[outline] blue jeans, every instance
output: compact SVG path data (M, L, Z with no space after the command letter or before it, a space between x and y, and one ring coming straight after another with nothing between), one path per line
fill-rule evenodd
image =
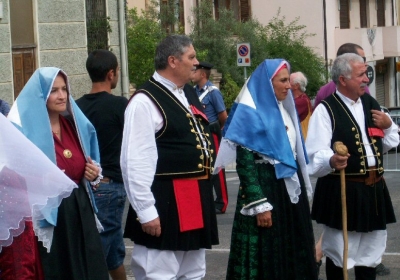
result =
M125 247L123 239L122 223L122 219L126 198L126 193L123 182L121 183L112 180L108 183L101 182L97 190L94 192L95 200L98 210L97 215L104 229L104 231L100 233L103 249L107 262L108 270L113 270L122 265L125 257Z

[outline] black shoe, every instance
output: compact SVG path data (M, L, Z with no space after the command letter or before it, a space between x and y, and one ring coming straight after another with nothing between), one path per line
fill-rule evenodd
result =
M385 276L390 274L390 269L384 266L383 263L380 263L376 268L376 275L379 276Z

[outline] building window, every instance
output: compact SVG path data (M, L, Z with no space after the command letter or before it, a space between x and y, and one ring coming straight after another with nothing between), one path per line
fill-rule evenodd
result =
M377 8L376 6L377 12L377 26L381 26L379 27L385 26L385 0L377 0L376 2Z
M17 98L22 89L36 69L36 46L33 25L33 0L14 0L10 2L10 21L11 33L12 55L13 76L14 98Z
M241 21L248 21L251 17L251 1L249 0L241 0L237 1L227 0L215 0L213 1L214 9L215 19L219 19L220 15L220 10L225 9L233 11L235 18Z
M160 4L160 12L161 22L163 27L168 34L178 32L180 28L184 28L185 24L184 9L184 0L162 0Z
M86 0L86 16L87 38L87 48L89 53L97 49L109 49L108 40L108 33L111 32L111 27L109 22L109 18L106 13L106 4L105 0Z
M363 28L367 28L368 26L368 11L368 0L360 0L360 27Z
M340 13L340 28L343 29L349 29L350 27L350 18L349 13L350 15L349 6L349 0L340 0L340 7L339 5Z
M247 21L251 18L251 5L250 0L240 0L240 21L244 22Z

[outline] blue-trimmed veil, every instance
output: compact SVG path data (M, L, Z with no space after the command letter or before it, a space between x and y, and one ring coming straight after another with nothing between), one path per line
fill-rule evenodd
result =
M265 159L274 164L275 168L276 178L285 180L286 187L292 203L297 203L301 192L299 180L297 174L297 166L289 140L283 119L278 106L278 102L275 95L272 83L272 79L282 66L286 65L289 71L290 67L287 61L280 59L267 59L259 65L251 76L246 82L234 103L231 110L227 121L224 127L224 134L216 161L214 174L236 160L236 146L238 145L257 153ZM307 193L310 200L313 193L307 172L306 166L308 159L306 154L297 112L295 108L294 99L290 90L288 95L282 103L283 107L287 110L293 121L296 131L296 147L297 161L301 169L305 182Z
M28 81L15 101L8 115L8 119L32 142L56 165L56 161L55 146L49 118L46 106L47 100L56 77L60 74L65 78L68 92L67 110L61 114L67 116L71 116L75 125L85 158L89 156L96 162L100 163L100 157L96 133L95 129L76 104L72 97L67 76L61 69L53 67L43 67L36 70ZM41 209L43 219L34 224L35 233L40 239L42 234L38 233L47 231L52 237L52 229L57 223L57 208L61 202L60 197L54 197L55 202L51 203L51 207L46 207ZM97 212L92 191L89 183L85 179L84 182L95 213ZM36 188L40 189L43 187L39 184ZM102 227L98 222L98 228Z

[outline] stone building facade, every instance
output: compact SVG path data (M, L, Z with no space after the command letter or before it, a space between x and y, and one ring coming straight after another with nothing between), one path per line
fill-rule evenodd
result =
M0 98L12 104L25 83L37 68L47 66L59 67L65 71L69 77L72 96L76 98L88 92L92 86L86 71L85 64L88 53L87 45L86 10L86 0L2 0L0 6ZM118 4L126 1L112 0L90 0L102 2L105 6L111 31L108 36L108 47L113 51L121 62L121 57ZM117 95L122 95L122 83L120 82L113 93ZM121 73L120 77L125 75Z

